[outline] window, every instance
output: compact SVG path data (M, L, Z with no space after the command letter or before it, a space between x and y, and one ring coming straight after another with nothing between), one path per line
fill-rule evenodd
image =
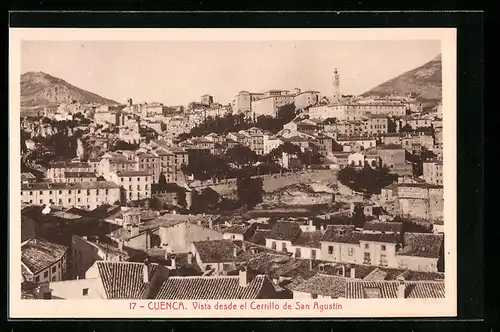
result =
M58 267L54 266L52 268L52 273L55 273L57 268Z
M123 176L122 178L121 176L120 181L123 182L124 180Z
M380 265L384 267L387 267L388 263L387 261L387 257L386 254L381 254L380 259Z
M29 191L29 195L32 196L33 194L33 192L31 191Z
M80 203L81 201L80 197L79 199L78 197L77 202Z
M56 276L55 275L51 277L53 278L50 280L55 281L56 281Z
M139 192L140 188L140 185L137 185L137 189Z
M69 189L68 194L71 194L71 190L70 191Z
M365 249L369 249L369 244L365 244L364 247Z
M105 194L108 195L109 191L108 189L105 189Z
M295 258L300 258L301 256L301 252L300 248L296 248L295 254Z
M77 190L77 194L80 194L81 192L81 190Z
M129 182L133 181L132 180L131 176L129 179Z
M62 194L62 192L63 191L59 190L59 194Z
M43 205L43 200L42 199L39 200L41 205L42 203Z
M287 252L286 243L283 242L282 245L282 252Z
M382 251L386 251L386 246L385 245L381 245L381 249Z
M316 250L311 250L311 259L314 260L316 259Z
M89 291L89 289L88 288L84 288L82 291L82 295L85 296L87 296Z
M39 191L39 194L42 195L43 195L43 191Z
M58 200L59 204L62 204L62 199L60 199Z
M208 271L212 269L211 265L206 265L205 270Z
M132 190L132 185L129 185L129 190Z
M366 264L370 264L371 260L370 254L369 252L365 252L364 254L364 258L363 262Z
M273 241L272 244L272 246L271 246L273 250L276 250L277 249L277 245L276 242Z
M48 273L50 272L46 271L44 273L44 278L48 278Z
M39 275L38 277L37 275L35 278L35 283L39 283L40 279Z
M354 254L354 248L348 248L348 254L349 256L353 256Z
M333 246L328 246L328 254L333 254L334 248Z
M71 198L68 198L68 203L71 203Z

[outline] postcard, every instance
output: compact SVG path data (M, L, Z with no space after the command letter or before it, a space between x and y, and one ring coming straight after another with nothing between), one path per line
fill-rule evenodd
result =
M274 318L450 317L457 315L456 216L456 30L431 28L337 29L69 29L10 28L10 120L9 317L14 318Z

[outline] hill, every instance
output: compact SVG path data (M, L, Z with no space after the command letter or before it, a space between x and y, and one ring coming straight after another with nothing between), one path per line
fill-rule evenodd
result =
M391 95L402 96L406 96L410 94L414 96L420 101L424 103L434 103L440 100L442 95L442 68L441 55L438 55L437 57L421 66L412 70L406 72L377 86L361 95L365 97L370 96L377 96L381 97Z
M21 107L30 107L54 105L65 102L76 101L86 104L91 103L96 103L110 105L114 105L119 103L84 90L70 84L62 79L55 77L43 72L28 72L21 75Z

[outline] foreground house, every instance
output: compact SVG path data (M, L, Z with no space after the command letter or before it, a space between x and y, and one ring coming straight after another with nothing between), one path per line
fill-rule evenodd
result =
M36 284L52 281L58 281L63 280L67 277L68 247L40 238L34 238L26 241L21 247L21 266L23 278Z
M436 281L432 280L420 281L406 281L402 276L397 280L391 280L371 281L328 275L319 273L311 278L288 285L289 289L293 291L293 298L317 299L325 298L340 299L338 298L353 299L378 298L391 299L417 298L420 299L443 298L445 297L444 281Z

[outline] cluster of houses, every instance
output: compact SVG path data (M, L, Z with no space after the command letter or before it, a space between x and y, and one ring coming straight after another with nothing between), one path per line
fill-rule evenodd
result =
M275 222L259 219L242 221L238 219L223 221L219 215L188 215L151 213L144 210L114 206L102 206L91 211L30 206L22 211L22 253L23 297L28 298L50 298L73 299L95 298L114 299L237 299L326 297L331 298L437 298L444 297L443 233L407 233L400 222L368 221L362 229L346 224L316 224L309 220L279 220ZM58 238L43 238L51 231L43 230L41 224L61 223L73 228L73 232L64 233ZM75 226L80 223L90 223L93 227Z

